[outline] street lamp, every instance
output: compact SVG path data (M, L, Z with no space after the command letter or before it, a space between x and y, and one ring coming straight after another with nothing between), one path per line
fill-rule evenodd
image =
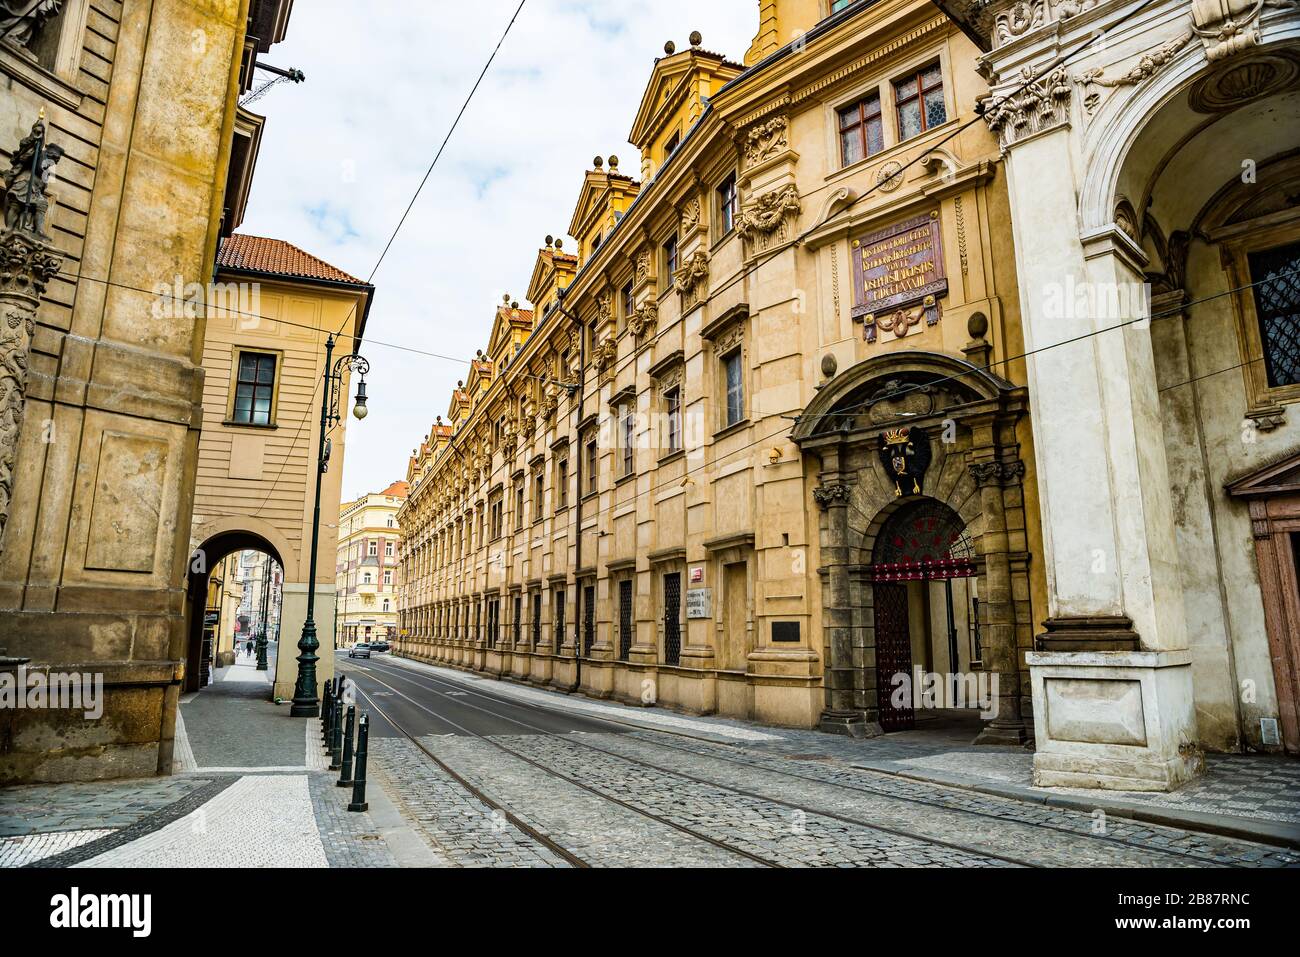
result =
M298 669L294 695L290 714L294 717L317 717L321 707L316 694L316 652L319 647L314 616L315 576L319 545L321 489L323 476L328 470L331 448L327 433L331 427L341 421L340 404L345 370L356 373L361 377L355 399L354 414L360 420L368 415L365 376L370 370L368 361L356 353L345 355L333 362L334 336L330 334L326 343L318 457L307 597L307 611L299 642Z

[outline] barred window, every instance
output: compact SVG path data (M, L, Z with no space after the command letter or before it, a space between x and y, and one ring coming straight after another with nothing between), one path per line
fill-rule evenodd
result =
M1269 388L1300 384L1300 243L1293 243L1282 247L1250 253L1248 257L1251 282L1255 284L1253 292L1265 367Z

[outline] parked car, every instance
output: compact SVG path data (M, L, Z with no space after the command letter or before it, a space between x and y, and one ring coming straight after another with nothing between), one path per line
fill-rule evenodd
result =
M370 647L373 652L387 652L391 650L391 645L386 640L379 640L381 641L372 642Z
M371 656L371 646L366 643L359 643L348 650L348 658L364 658L369 659Z

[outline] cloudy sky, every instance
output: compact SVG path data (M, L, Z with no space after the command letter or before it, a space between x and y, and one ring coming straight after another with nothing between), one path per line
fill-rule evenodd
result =
M409 454L447 407L451 390L477 349L486 347L495 306L506 292L523 301L537 251L547 234L565 235L583 175L595 155L618 154L621 169L636 175L640 157L625 141L654 61L668 39L685 49L691 30L702 31L705 47L739 60L756 32L758 0L529 0L374 280L378 289L362 352L372 363L370 417L349 423L344 480L345 499L404 478ZM362 278L367 277L519 0L379 0L371 3L313 0L296 5L286 41L272 49L268 61L307 73L304 85L280 84L252 108L269 117L243 232L285 239ZM461 362L418 356L378 344L380 340L461 358Z

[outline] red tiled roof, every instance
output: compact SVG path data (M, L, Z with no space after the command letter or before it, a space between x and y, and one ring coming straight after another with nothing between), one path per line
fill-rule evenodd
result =
M406 498L409 493L409 484L405 481L396 481L380 494L387 496Z
M370 285L291 244L281 240L241 234L234 234L222 241L217 256L218 267L302 278L348 283L364 286Z

